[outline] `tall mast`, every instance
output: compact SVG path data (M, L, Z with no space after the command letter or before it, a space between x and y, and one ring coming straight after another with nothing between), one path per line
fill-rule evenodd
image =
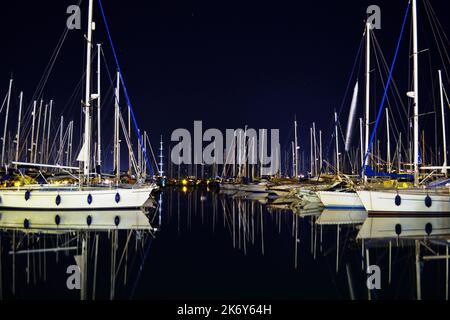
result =
M386 121L387 139L387 172L391 173L391 160L390 143L390 133L389 116L389 112L387 107L386 110Z
M298 146L297 129L297 121L295 116L294 126L295 132L294 136L295 140L295 149L294 158L295 168L294 172L296 179L298 176Z
M38 146L40 130L41 115L42 111L43 100L41 99L39 107L38 117L37 118L38 122L37 124L36 139L34 143L35 144L34 151L34 158L33 160L36 164L37 160L38 150Z
M294 177L296 176L295 163L295 142L291 142L292 154L292 176Z
M114 164L116 172L116 178L120 180L120 133L119 120L120 114L119 105L120 83L120 75L118 71L117 72L116 80L115 99L115 116L114 135L115 139L114 140Z
M365 142L364 155L368 151L369 145L369 131L370 109L370 53L371 55L370 46L370 35L371 25L368 21L366 24L366 58L365 81L365 87L366 85L365 92ZM369 165L369 156L366 161L366 165ZM366 182L366 177L363 169L363 177ZM362 159L362 166L364 161L364 156Z
M100 170L101 162L101 44L97 44L97 99L97 165Z
M132 155L131 155L133 148L132 150L131 137L131 118L130 111L130 107L129 104L127 109L128 111L128 120L127 127L128 137L130 141L129 151L128 156L128 174L131 175L132 171L132 161L131 159Z
M335 123L335 134L336 152L336 174L339 175L340 168L339 167L339 145L338 140L339 142L338 135L338 121L337 112L334 113Z
M159 166L159 173L162 178L164 176L163 165L163 139L161 134L160 139L160 145L159 152L160 150L159 157L159 161L160 159Z
M447 178L447 167L446 169L447 163L447 158L446 137L446 129L445 114L444 101L443 94L443 90L442 75L441 70L438 70L439 77L440 93L441 112L442 124L443 144L443 152L444 160L443 167L443 172Z
M419 115L419 98L418 100L419 95L418 88L419 90L418 75L418 43L417 20L417 0L412 0L413 22L413 66L414 88L413 102L414 112L413 116L414 130L414 185L419 186L419 123L418 119Z
M310 128L310 161L310 166L311 176L315 175L314 174L314 161L313 144L313 130L311 126Z
M20 92L19 101L19 109L18 122L18 126L16 140L16 146L15 161L18 162L19 158L19 146L20 138L21 120L22 107L23 99L23 92ZM16 167L17 169L17 164Z
M359 118L360 128L360 148L361 166L362 166L364 161L364 156L365 152L363 146L363 122L362 118ZM364 168L360 168L362 169Z
M147 173L146 161L142 161L143 169L142 171L144 175L145 178ZM147 150L147 134L145 130L144 132L144 143L143 141L144 146L144 150Z
M52 110L53 104L53 100L50 100L49 112L49 116L47 132L46 152L45 155L46 162L48 165L49 158L48 160L49 154L49 146L51 127Z
M59 160L58 163L64 163L63 160L64 156L63 143L63 132L64 118L62 115L60 118L60 123L59 140L59 152L61 155L61 160L57 159Z
M401 170L401 165L402 155L401 151L402 143L402 134L400 131L399 135L398 148L398 153L397 151L398 157L398 171L400 174Z
M8 93L7 104L6 109L4 129L2 145L1 161L1 165L3 168L4 162L4 157L5 149L6 137L8 121L9 111L10 101L11 91L12 87L13 79L10 79Z
M321 173L322 171L322 165L323 161L322 154L322 130L319 130L319 169Z
M30 155L30 162L32 162L34 158L33 152L34 140L35 125L36 113L36 108L37 102L35 99L33 104L32 121L32 127L31 138Z
M85 95L84 107L85 111L84 139L84 154L83 161L84 168L83 172L86 180L89 181L90 165L90 155L91 133L91 115L90 111L91 101L91 54L92 48L93 12L93 0L89 0L88 22L87 33L87 44L86 48L87 52L86 57L86 72L85 76L86 80L85 89L86 90Z
M313 122L313 132L314 152L314 166L315 176L319 175L318 174L317 161L317 148L316 131L315 122Z
M39 162L42 164L45 162L44 157L46 141L46 134L47 120L48 104L45 104L44 111L44 118L42 132L42 142L41 142Z

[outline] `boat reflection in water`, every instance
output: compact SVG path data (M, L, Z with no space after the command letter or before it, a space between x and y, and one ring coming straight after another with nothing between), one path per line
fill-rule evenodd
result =
M273 198L269 195L234 191L214 192L198 189L168 189L157 195L152 207L145 212L139 211L60 212L2 211L0 217L0 293L4 299L26 298L115 299L143 298L150 299L221 298L336 299L448 299L448 250L450 235L450 217L369 217L365 210L325 210L316 203L308 203L294 197ZM69 290L67 268L73 265L79 266L82 276L80 290ZM380 268L380 289L367 289L368 267Z
M112 299L132 296L152 240L158 230L154 226L156 207L152 206L143 210L97 211L0 211L0 280L0 297L5 299L20 298L39 298Z
M233 228L233 247L236 232L245 234L239 238L245 238L246 233L253 234L254 214L258 213L270 215L281 237L282 232L289 232L294 240L294 269L301 267L299 260L300 244L309 249L316 264L331 263L334 258L335 273L333 277L336 284L343 280L347 282L343 287L349 292L343 296L352 299L392 298L405 297L418 299L430 297L441 299L448 298L448 289L449 259L448 251L450 235L450 217L369 217L366 211L361 209L347 210L324 209L312 203L305 205L293 198L259 199L255 201L252 196L235 193L232 197L228 193L222 201L224 207L231 207L232 218L236 213L239 217L237 228ZM368 276L366 267L377 264L381 270L381 290L368 290L366 284ZM273 240L264 239L264 219L260 217L259 229L262 243ZM293 221L289 228L282 230L282 226L289 226L289 220ZM315 277L317 270L308 270ZM398 279L393 280L394 273L398 275ZM356 278L360 283L354 283ZM410 272L405 272L405 267Z
M387 271L387 286L394 282L393 276L395 268L412 269L415 277L410 283L415 284L415 299L428 298L424 293L435 293L437 298L448 300L449 262L450 228L450 218L431 216L417 217L370 217L365 220L357 237L361 243L362 265L377 264L381 256L388 256L383 266ZM372 297L372 292L368 289L368 299ZM401 258L405 253L410 259ZM441 276L444 268L444 277Z

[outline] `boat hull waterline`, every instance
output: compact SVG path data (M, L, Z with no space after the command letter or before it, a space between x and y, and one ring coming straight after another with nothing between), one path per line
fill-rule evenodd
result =
M316 193L325 208L334 209L364 209L364 206L356 192L346 192L324 191L318 191Z
M95 189L78 190L68 189L55 190L37 189L32 190L18 189L6 189L0 191L0 209L42 210L100 210L113 209L117 210L124 209L141 208L150 197L151 192L156 188L153 185L146 187L135 188Z
M433 216L437 217L442 216L450 216L450 195L436 192L432 190L404 190L380 191L362 190L357 192L361 201L368 212L370 216L395 216L395 215L420 217L421 216Z

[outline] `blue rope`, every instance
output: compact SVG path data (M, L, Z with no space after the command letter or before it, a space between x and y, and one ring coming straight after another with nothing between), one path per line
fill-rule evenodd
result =
M384 108L384 104L387 96L387 91L388 91L396 61L399 49L403 35L410 7L410 3L408 2L400 34L397 44L393 60L390 69L383 96L380 105L375 125L372 132L368 148L366 152L361 170L361 177L365 170L367 158L370 153L375 135L376 130L378 126Z
M122 74L121 70L116 53L116 51L112 39L106 18L103 8L101 0L98 0L103 19L107 33L110 44L112 50L116 65L124 91L127 102L136 132L142 151L143 151L145 160L149 169L151 175L154 175L150 162L148 159L147 153L142 140L135 115L132 106Z

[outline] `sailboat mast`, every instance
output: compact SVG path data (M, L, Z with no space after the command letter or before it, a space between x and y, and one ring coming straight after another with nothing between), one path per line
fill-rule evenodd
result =
M418 97L419 95L418 90L419 86L418 79L418 43L417 20L417 0L412 0L413 24L413 72L414 84L413 107L414 107L413 111L414 143L414 185L417 186L419 185L419 118L419 110Z
M160 139L160 145L159 152L160 150L159 157L159 174L162 178L164 176L163 165L163 138L161 134ZM145 132L144 133L145 135Z
M23 93L21 90L19 98L19 109L18 122L18 126L16 140L16 146L15 161L18 162L19 158L19 144L20 138L21 120L22 109L23 97ZM17 169L17 164L16 167Z
M297 121L295 116L294 126L295 132L294 139L295 137L295 149L294 158L295 168L294 172L296 179L298 176L298 145L297 128Z
M360 148L361 166L362 166L364 161L364 157L363 140L363 122L362 118L359 118L360 128Z
M13 79L10 79L9 85L7 102L6 109L4 129L2 145L1 164L2 168L4 164L4 158L6 139L7 127L8 123L9 111L11 91L12 87Z
M340 168L339 167L339 149L338 126L338 121L337 112L334 113L335 123L335 134L336 152L336 174L339 175Z
M86 89L84 105L85 113L84 138L84 154L83 159L84 167L83 172L85 177L87 181L89 180L90 166L90 160L91 118L90 108L91 104L91 59L92 49L93 13L93 0L89 0L88 22L87 33L87 44L86 48L87 52L86 57L86 72L85 76L86 78L85 91Z
M314 152L314 164L315 176L319 175L318 174L317 159L317 146L316 135L316 131L315 122L313 122L313 134Z
M322 155L322 130L319 130L319 169L321 173L322 171L323 158Z
M292 156L292 176L294 177L296 176L295 163L295 142L291 142Z
M32 122L31 138L30 157L30 161L33 161L34 159L34 153L33 155L34 148L33 150L34 142L35 125L36 115L36 110L37 102L35 99L33 103Z
M59 152L61 155L61 160L58 159L58 164L61 163L62 165L63 161L64 152L63 143L63 132L64 122L64 118L61 114L60 121L59 139Z
M444 160L443 167L443 172L447 178L447 158L446 137L446 129L445 114L444 101L443 94L443 90L442 75L441 70L438 70L439 77L440 95L441 112L442 124L443 144L443 152Z
M49 144L50 138L51 126L52 114L53 100L50 100L49 113L49 117L47 131L47 136L45 158L46 163L48 164L49 159Z
M314 174L314 163L313 142L313 130L311 126L310 129L310 166L311 176L315 175Z
M371 55L370 46L370 36L371 24L366 22L366 56L365 79L365 144L364 153L368 151L369 147L369 131L370 109L370 53ZM369 165L369 161L370 157L368 157L366 161L366 165ZM363 169L363 176L365 181L367 180ZM362 158L362 166L365 158Z
M100 169L101 163L101 44L97 44L97 95L98 93L97 102L97 165Z
M34 143L34 157L33 161L36 163L37 162L38 150L40 129L41 117L43 101L42 98L39 105L39 110L37 119L38 123L37 124L36 139Z
M391 160L390 143L390 131L389 116L389 112L387 107L386 110L386 121L387 139L387 172L391 173Z
M119 181L120 179L120 135L119 120L120 114L119 105L120 83L120 75L118 71L117 72L116 81L117 81L116 85L115 94L115 124L114 129L115 127L114 134L115 137L114 142L114 164L116 172L116 177Z

